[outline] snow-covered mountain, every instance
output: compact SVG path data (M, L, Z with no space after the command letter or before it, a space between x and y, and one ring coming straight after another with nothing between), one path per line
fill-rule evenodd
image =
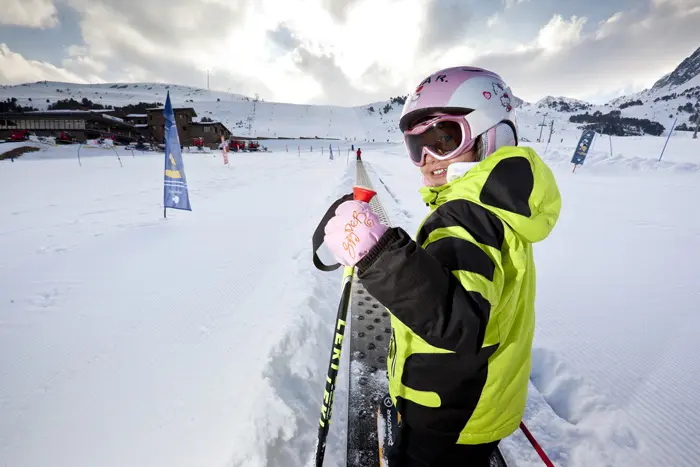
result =
M406 95L361 106L347 107L324 105L306 105L270 102L234 93L207 90L195 87L157 83L129 83L81 84L42 81L35 83L12 86L0 86L0 101L16 97L18 104L44 110L51 104L63 99L87 100L106 106L121 106L143 102L163 104L168 90L175 106L194 107L199 119L206 117L222 122L237 136L280 138L333 138L363 142L397 142L401 140L397 123ZM517 99L516 104L522 136L530 140L538 139L541 125L553 122L559 130L576 131L584 125L570 122L572 116L589 114L602 118L611 112L619 112L620 117L646 120L660 123L668 132L676 118L679 130L694 128L695 113L700 107L700 48L672 72L661 79L650 89L617 98L603 105L594 105L578 99L548 96L533 104Z
M671 73L665 76L655 83L652 89L659 89L667 87L681 86L696 77L700 74L700 48L698 48L692 55L687 58Z
M270 102L233 93L207 90L195 87L157 83L120 83L84 84L44 81L12 86L0 86L0 101L15 98L19 105L45 110L59 100L72 99L80 102L84 99L103 106L123 106L143 102L163 105L168 91L175 107L193 107L198 115L197 120L206 117L223 123L235 134L241 136L280 138L332 138L372 142L400 141L400 135L396 124L403 105L402 97L395 97L389 100L356 107L347 107L324 105L306 105Z
M612 112L619 112L619 118L647 120L661 124L667 132L676 120L678 130L689 130L694 128L696 114L700 108L700 48L687 58L672 72L659 79L652 88L636 93L616 98L603 105L593 105L580 100L563 97L555 97L549 96L532 105L538 114L548 113L550 118L557 120L567 120L573 116L587 113L603 116Z
M96 104L121 107L145 102L162 105L169 90L174 106L193 107L197 113L196 121L206 117L223 122L235 135L268 138L334 138L360 142L398 142L402 140L397 124L406 96L393 97L385 101L372 102L362 106L348 107L321 105L305 105L269 102L237 94L207 90L195 87L156 83L112 83L87 85L61 82L42 82L0 87L0 101L17 98L17 104L43 110L60 100L71 99L79 101L87 99ZM515 104L517 109L521 136L530 142L539 138L540 108L516 98ZM556 128L568 127L575 129L574 125L568 122L569 113L556 114L552 113L549 118L556 119Z
M645 117L659 122L669 128L677 118L677 125L682 129L690 129L694 127L696 115L700 109L700 48L687 58L672 72L656 82L652 88L633 95L626 96L616 99L608 104L621 108L624 115L639 116L643 113Z
M205 98L234 100L250 102L251 98L238 94L210 91L195 87L172 84L156 83L119 83L81 84L62 82L41 81L34 83L28 83L12 86L0 85L0 99L4 99L14 97L21 101L26 102L40 110L45 110L49 104L60 100L72 98L78 100L86 98L97 104L122 106L131 103L164 101L169 90L173 99L177 98L183 105L188 102Z
M534 106L539 109L549 109L561 112L566 112L573 113L587 110L591 108L592 104L582 100L565 97L558 97L548 96L536 102Z

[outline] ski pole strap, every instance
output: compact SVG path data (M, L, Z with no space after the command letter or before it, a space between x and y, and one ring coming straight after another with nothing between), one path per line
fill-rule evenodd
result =
M313 255L313 262L316 268L322 271L333 271L341 267L341 264L337 263L333 265L325 265L320 259L317 254L318 250L323 243L325 234L325 226L334 215L337 208L342 203L353 199L353 193L345 195L334 202L327 211L317 227L312 237Z
M555 467L554 465L532 434L523 422L521 422L520 427L523 432L544 463L548 467Z

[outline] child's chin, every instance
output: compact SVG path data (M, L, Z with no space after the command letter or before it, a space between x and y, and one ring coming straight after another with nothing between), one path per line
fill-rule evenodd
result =
M423 182L425 186L434 187L440 186L445 184L446 182L446 173L445 175L439 176L423 176Z

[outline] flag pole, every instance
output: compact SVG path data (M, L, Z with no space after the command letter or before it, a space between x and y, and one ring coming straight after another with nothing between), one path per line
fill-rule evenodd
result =
M658 160L659 162L661 161L670 138L677 122L678 119L677 116L670 130L660 156Z

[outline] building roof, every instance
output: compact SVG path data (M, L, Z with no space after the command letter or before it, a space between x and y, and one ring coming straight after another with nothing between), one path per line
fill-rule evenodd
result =
M191 124L189 125L196 126L217 126L221 127L227 131L228 133L232 133L231 132L223 123L218 121L213 121L215 122L191 122Z
M173 110L175 113L180 112L190 112L194 117L198 116L194 108L190 107L174 107ZM164 111L164 107L158 107L154 108L150 108L146 109L148 113L155 112L162 112Z
M108 119L119 122L126 122L121 118L110 115L106 113L102 113L101 116L107 119Z
M59 109L60 110L45 110L21 112L23 114L49 114L53 115L62 114L92 114L91 110L66 110L68 109L63 110Z
M71 117L75 119L80 119L105 122L108 121L112 124L121 127L134 128L134 125L119 118L109 115L104 112L69 110L57 110L53 111L36 111L26 112L0 113L0 119L21 119L44 118Z

